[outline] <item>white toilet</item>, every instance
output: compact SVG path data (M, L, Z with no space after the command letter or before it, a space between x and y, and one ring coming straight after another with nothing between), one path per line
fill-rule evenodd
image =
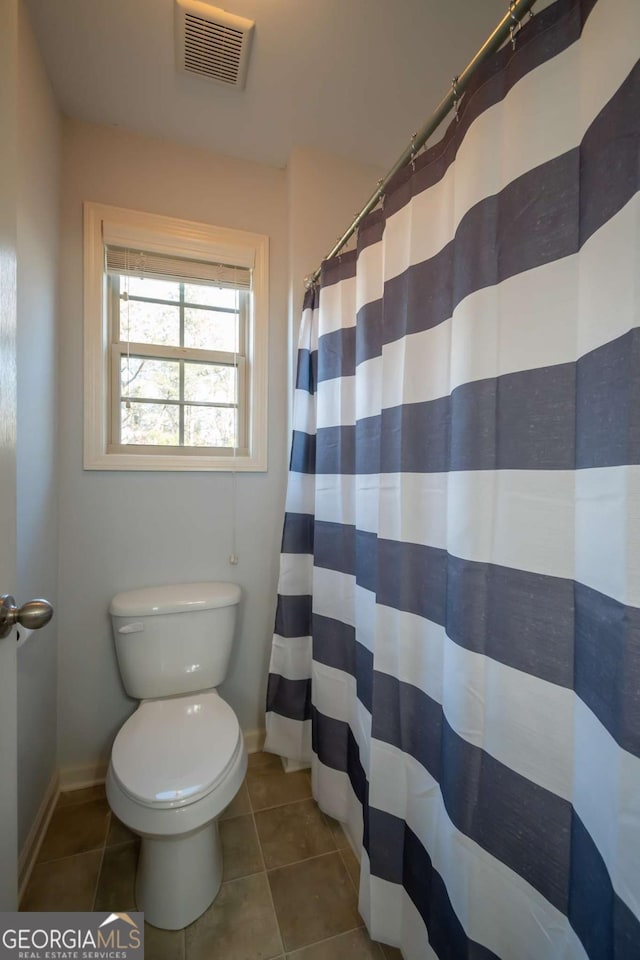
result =
M217 819L241 787L247 767L246 748L236 715L215 689L226 677L241 592L237 584L206 582L142 589L116 595L110 605L118 662L126 692L142 702L120 730L113 745L106 786L108 802L115 815L142 839L136 883L136 904L150 924L167 929L182 929L208 909L218 892L223 872Z

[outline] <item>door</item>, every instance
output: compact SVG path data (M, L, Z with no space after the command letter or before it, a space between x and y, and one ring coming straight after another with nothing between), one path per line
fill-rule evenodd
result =
M16 319L16 135L17 0L0 0L0 594L15 593L16 579ZM17 675L15 629L5 638L0 640L0 911L16 910L17 900Z

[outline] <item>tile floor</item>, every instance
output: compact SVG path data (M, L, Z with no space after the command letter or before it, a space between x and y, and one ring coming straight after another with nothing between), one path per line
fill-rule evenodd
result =
M398 960L400 951L370 941L357 910L358 863L339 824L322 814L311 797L309 771L285 774L278 758L262 753L250 755L246 781L220 821L224 863L223 883L218 897L208 911L184 931L162 931L146 925L145 960L378 960ZM102 786L61 795L21 904L21 910L135 910L134 881L139 841L110 812Z

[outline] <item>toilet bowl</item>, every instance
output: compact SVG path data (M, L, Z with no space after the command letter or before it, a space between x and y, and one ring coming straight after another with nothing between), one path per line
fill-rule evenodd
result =
M182 929L201 915L216 898L222 879L222 858L217 819L241 787L246 771L247 759L243 736L235 713L213 686L195 690L189 687L207 680L219 680L226 672L235 617L214 615L239 603L239 589L232 584L190 584L122 594L112 600L111 610L120 668L128 692L145 690L146 696L120 730L113 744L106 785L108 802L115 815L142 839L136 879L136 904L150 924L167 929ZM148 696L154 690L161 695Z
M107 779L107 799L115 815L143 840L136 880L136 903L150 924L168 929L180 929L192 922L212 903L219 889L222 875L222 858L216 820L238 791L246 774L247 756L236 715L214 690L204 693L142 703L120 731L114 743Z

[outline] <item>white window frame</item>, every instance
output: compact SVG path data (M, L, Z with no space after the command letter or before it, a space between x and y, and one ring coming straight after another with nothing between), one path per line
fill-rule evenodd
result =
M268 237L261 235L89 202L84 203L84 468L88 470L199 471L267 471L268 382ZM108 292L104 252L106 243L252 269L252 308L248 319L244 371L248 386L243 448L227 453L196 453L193 448L168 453L163 447L136 448L134 453L110 443L111 403L116 403L111 378L113 347L109 329Z

